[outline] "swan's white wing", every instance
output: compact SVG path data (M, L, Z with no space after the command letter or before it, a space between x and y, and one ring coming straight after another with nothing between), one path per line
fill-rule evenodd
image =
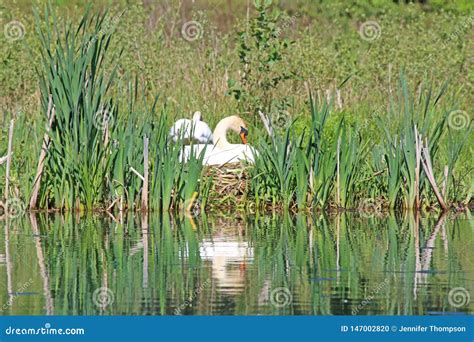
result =
M194 138L197 142L202 143L207 143L212 141L212 132L209 126L203 121L197 121L195 123Z
M207 153L207 151L212 149L212 145L206 144L196 144L192 145L185 145L180 153L179 159L181 163L189 161L190 160L192 154L195 158L199 158L201 155L201 153Z
M170 130L169 135L175 142L179 140L180 139L190 139L190 134L193 123L191 120L187 119L178 119L173 125Z
M250 163L254 163L254 157L257 153L251 145L235 144L228 149L222 150L210 144L197 144L184 146L180 156L180 162L188 162L192 153L195 157L199 157L204 152L203 165L223 165L229 163L237 163L241 161L246 161Z
M194 121L186 119L180 119L175 122L175 124L171 127L169 135L175 142L181 139L189 141L193 140L198 143L202 143L204 144L212 141L212 131L206 123L202 121ZM192 140L191 137L191 132L192 134Z
M255 149L255 148L250 145L246 144L248 145L244 145L244 146L242 154L245 160L251 163L254 163L255 161L255 156L259 154L258 153Z
M235 163L241 161L247 161L253 164L254 160L254 155L253 148L249 145L238 144L234 144L230 146L232 147L222 150L217 148L211 149L206 151L203 163L207 165L223 165L227 163Z

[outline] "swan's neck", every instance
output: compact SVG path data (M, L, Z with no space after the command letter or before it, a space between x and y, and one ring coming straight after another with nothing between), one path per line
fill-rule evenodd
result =
M214 130L213 135L213 139L214 143L217 148L224 149L230 147L231 145L227 140L226 136L227 132L230 128L231 124L230 120L227 117L219 122Z
M192 119L192 121L196 122L201 121L201 113L198 111L194 113Z

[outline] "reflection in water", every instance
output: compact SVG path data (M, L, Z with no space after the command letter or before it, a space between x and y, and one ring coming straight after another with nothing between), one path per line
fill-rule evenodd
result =
M40 274L42 281L45 300L45 307L46 315L52 315L54 312L54 308L53 299L51 293L49 276L48 271L45 264L42 246L41 241L41 237L37 222L36 215L32 213L30 215L30 219L33 236L35 243L36 250Z
M208 261L211 263L212 277L217 280L217 286L222 293L231 293L239 291L245 287L245 272L248 262L252 263L253 254L253 250L246 241L236 241L234 236L222 237L212 240L205 239L200 244L200 256L203 261Z
M322 216L273 216L229 218L216 217L174 218L168 215L124 216L117 220L106 217L85 217L36 215L0 223L5 239L0 245L0 271L2 279L0 286L0 314L9 315L43 314L65 315L123 314L134 315L152 314L157 315L189 314L198 315L253 315L257 314L312 315L369 314L406 315L474 313L473 302L457 307L450 305L448 295L450 289L460 287L471 293L474 276L472 264L473 236L473 222L468 212L462 217L423 217L419 215L391 216L383 218L361 218L354 214L345 214L333 217Z

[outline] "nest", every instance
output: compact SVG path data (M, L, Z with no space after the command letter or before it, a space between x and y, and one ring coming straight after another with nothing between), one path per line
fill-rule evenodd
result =
M212 177L212 181L209 193L208 202L210 207L228 207L244 203L249 185L250 176L247 167L240 163L231 163L220 166L208 166L204 171L204 177L207 178Z

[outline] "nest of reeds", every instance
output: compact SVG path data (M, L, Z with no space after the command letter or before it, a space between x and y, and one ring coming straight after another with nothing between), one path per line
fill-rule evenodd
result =
M250 177L248 167L240 163L231 163L220 166L209 166L204 169L204 177L207 178L212 177L211 185L209 190L208 203L210 209L243 205L246 197L249 186Z

